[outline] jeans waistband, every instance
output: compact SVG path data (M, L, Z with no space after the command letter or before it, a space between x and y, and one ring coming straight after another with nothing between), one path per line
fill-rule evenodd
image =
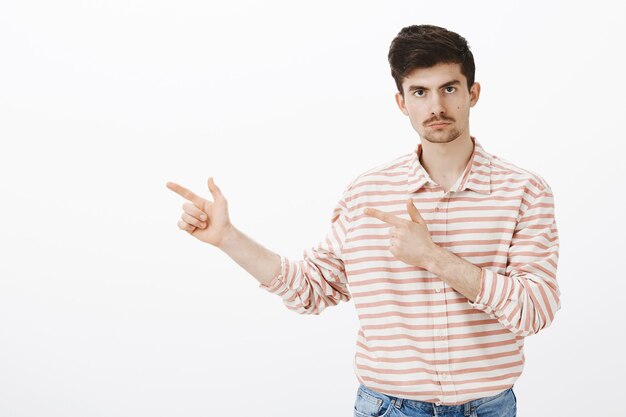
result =
M483 404L491 401L499 397L508 394L506 393L514 388L512 387L504 390L496 395L477 399L465 403L454 405L439 405L436 403L425 402L397 397L392 396L375 391L360 383L362 389L372 394L387 396L397 409L402 407L403 403L410 407L431 411L436 408L438 413L453 412L462 413L466 416L471 415L471 410Z

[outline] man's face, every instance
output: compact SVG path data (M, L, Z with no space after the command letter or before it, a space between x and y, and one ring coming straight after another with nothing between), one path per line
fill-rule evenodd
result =
M480 91L480 85L475 82L468 92L466 78L461 72L461 66L457 63L441 63L432 67L415 69L406 76L402 85L404 96L396 92L396 100L402 112L409 117L412 125L421 138L433 143L449 143L462 136L469 138L469 108L474 106L478 99Z

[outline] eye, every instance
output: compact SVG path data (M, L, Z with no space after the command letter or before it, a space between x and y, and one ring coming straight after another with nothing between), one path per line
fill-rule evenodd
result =
M420 89L419 90L415 90L414 95L418 97L423 97L425 95L425 91Z
M447 93L454 93L452 92L456 91L456 87L452 86L448 86L444 88Z

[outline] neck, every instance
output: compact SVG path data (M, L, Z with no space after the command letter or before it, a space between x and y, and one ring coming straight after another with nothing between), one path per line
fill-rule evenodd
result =
M426 140L421 140L422 149L419 161L432 179L442 186L452 185L465 169L470 159L474 149L474 144L469 135L462 136L449 143L432 143Z

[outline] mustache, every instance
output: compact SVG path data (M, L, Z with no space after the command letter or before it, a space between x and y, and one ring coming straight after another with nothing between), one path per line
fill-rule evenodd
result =
M424 125L428 125L437 122L453 122L454 120L455 119L447 118L433 118L424 122Z

